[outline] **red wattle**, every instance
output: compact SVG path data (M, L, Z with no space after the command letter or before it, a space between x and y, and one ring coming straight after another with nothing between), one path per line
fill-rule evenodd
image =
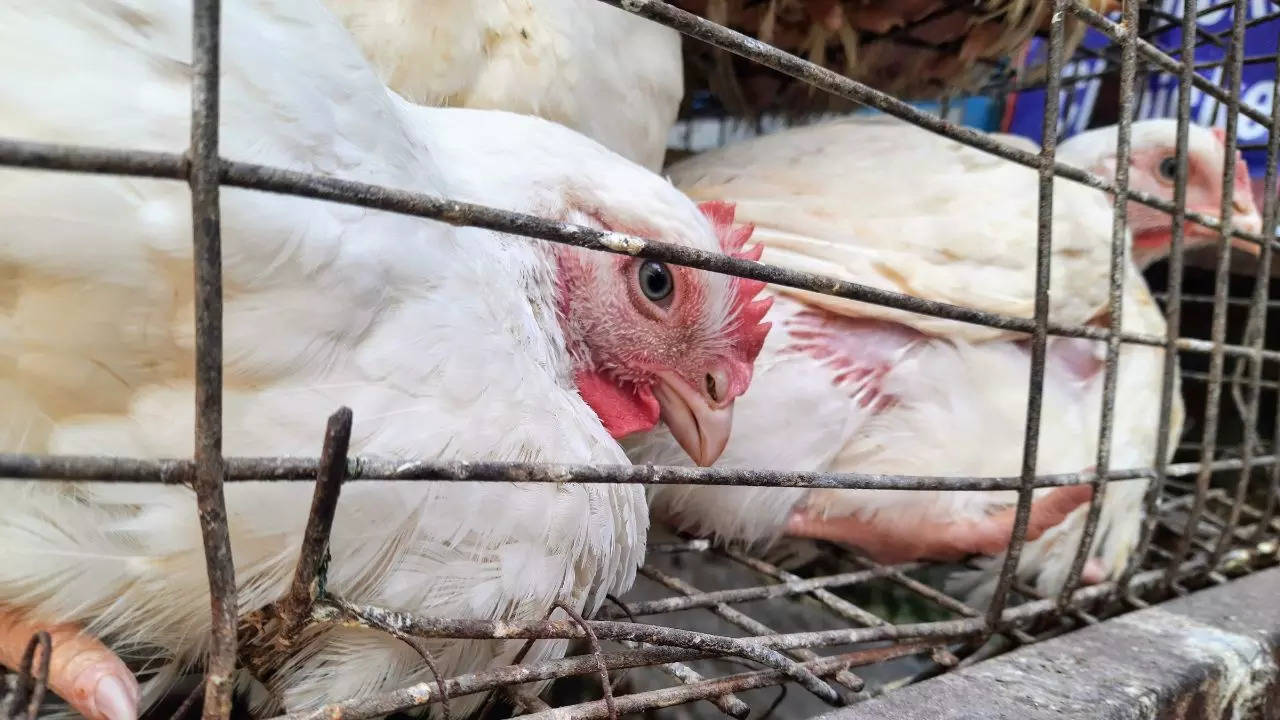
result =
M1149 249L1161 248L1171 243L1172 239L1170 233L1166 227L1165 229L1161 229L1145 231L1141 231L1135 234L1133 240L1134 247Z
M619 386L617 382L597 371L580 371L575 374L575 382L583 399L597 414L606 430L616 439L638 432L652 430L656 425L661 414L657 399L649 388L638 388L629 384L625 387Z

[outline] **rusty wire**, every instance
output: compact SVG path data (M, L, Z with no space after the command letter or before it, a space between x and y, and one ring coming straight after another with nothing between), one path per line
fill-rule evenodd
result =
M987 625L983 614L969 608L969 615L959 620L894 625L885 623L870 627L776 634L744 638L765 647L781 650L800 648L815 649L839 645L895 640L895 645L870 651L892 655L925 653L942 643L980 636ZM515 665L490 669L446 681L449 698L494 687L556 677L597 673L601 659L609 669L632 668L718 656L717 651L700 648L657 647L567 658L531 666ZM403 631L426 637L584 638L588 635L579 623L568 621L546 621L515 623L419 618L399 614L396 622ZM315 720L339 716L352 720L398 711L437 701L445 694L433 684L421 683L404 689L356 699L311 711L284 716L279 720ZM738 675L658 691L617 697L618 712L716 697L725 694L784 681L783 671L776 670L753 676L752 684L742 685ZM1042 598L1006 610L1001 624L1026 628L1041 620L1060 616L1056 598ZM598 620L587 622L599 638L652 638L669 633L671 628L641 626L635 634L628 631L626 623ZM1075 590L1072 607L1086 613L1089 605L1102 601L1119 589L1114 581ZM586 703L570 708L558 708L550 717L602 717L603 703ZM824 676L859 664L840 665L841 654L801 664ZM1135 575L1132 588L1140 592L1160 587L1164 570L1156 568ZM1276 542L1247 552L1249 561L1274 562L1277 558ZM683 544L685 551L700 553L719 552L697 544ZM1210 496L1211 501L1229 505L1228 500L1221 494ZM1203 568L1204 559L1194 561L1187 569ZM1176 507L1186 507L1190 497L1172 503Z
M52 651L52 641L49 632L41 631L30 637L15 672L0 676L0 720L35 720L41 708L47 691Z
M1123 0L1124 29L1119 88L1119 111L1115 165L1116 169L1109 279L1108 315L1111 333L1106 345L1104 381L1095 466L1095 472L1103 476L1109 472L1119 363L1120 344L1116 335L1121 327L1128 233L1128 205L1131 147L1131 130L1135 107L1135 77L1137 70L1138 0ZM1086 519L1072 564L1058 598L1060 610L1067 611L1071 594L1077 586L1090 554L1107 489L1107 483L1095 481Z
M1034 642L1033 625L1068 614L1086 623L1098 620L1091 608L1118 594L1143 605L1140 594L1195 577L1224 582L1229 569L1276 560L1273 519L1280 490L1280 463L1274 455L1261 455L1248 432L1239 458L1220 458L1218 409L1226 357L1249 360L1249 393L1242 416L1256 422L1264 361L1280 362L1280 351L1266 348L1261 333L1238 345L1225 341L1229 239L1254 243L1269 262L1277 218L1276 163L1280 141L1280 96L1268 116L1241 103L1239 81L1244 64L1270 60L1244 57L1245 1L1221 3L1234 11L1223 90L1197 74L1192 59L1199 37L1196 0L1184 2L1182 62L1144 38L1137 27L1137 0L1124 1L1124 22L1116 23L1071 0L1056 0L1050 28L1043 151L1031 154L919 110L877 91L657 0L602 0L808 83L1039 172L1041 199L1037 248L1036 307L1032 318L1000 315L653 241L410 192L221 159L218 153L219 1L194 0L191 147L185 155L43 144L0 138L0 164L37 169L118 174L186 181L191 186L196 300L196 438L194 458L169 460L0 454L0 477L189 484L196 492L211 589L212 640L202 692L206 720L229 717L231 680L240 653L234 576L222 483L249 480L317 482L299 561L288 593L274 608L277 631L291 637L312 623L357 621L403 638L435 669L423 638L586 638L592 653L529 665L516 664L418 685L285 716L291 720L374 717L471 694L548 679L599 673L604 699L565 708L546 708L533 696L516 695L532 718L598 718L706 699L737 718L734 692L795 682L833 705L852 698L826 684L827 677L851 692L863 687L850 668L904 655L930 654L937 669L957 664L945 644L1005 634L1020 643ZM330 418L320 459L222 457L222 320L219 188L223 185L351 204L603 251L639 256L1031 335L1032 363L1022 470L1017 477L909 477L848 473L799 473L651 467L594 467L516 463L391 462L347 456L352 417L345 407ZM622 615L606 610L590 621L562 603L572 621L509 622L422 617L343 602L324 593L323 572L329 534L343 481L388 480L752 485L807 488L1019 491L1013 534L992 604L984 614L906 575L918 566L884 566L854 558L855 571L805 578L735 549L717 549L700 540L650 548L656 552L715 553L777 582L710 592L650 567L644 573L677 593L662 600L630 603L626 615L654 615L705 607L752 635L733 638L612 619ZM1128 157L1138 59L1179 76L1177 175L1172 203L1128 188L1127 163L1120 162L1114 182L1056 162L1055 151L1060 98L1063 78L1063 20L1068 12L1109 36L1120 49L1120 158ZM1115 201L1109 300L1110 328L1061 326L1047 317L1053 181L1058 176L1112 193ZM1105 341L1107 354L1096 472L1037 476L1035 470L1046 346L1049 335ZM1166 212L1173 218L1173 253L1165 338L1120 331L1123 243L1129 200ZM1041 597L1014 581L1035 488L1091 483L1096 491L1066 585L1057 597ZM1151 467L1114 470L1109 464L1118 357L1122 343L1161 347L1165 353L1157 452ZM1077 587L1109 481L1147 479L1146 513L1138 550L1119 580ZM1186 210L1187 118L1192 89L1213 97L1227 108L1227 164L1218 218ZM1221 232L1210 340L1181 337L1182 251L1186 222L1195 222ZM1179 353L1209 354L1208 398L1198 463L1169 463L1167 451L1173 388ZM1241 114L1269 130L1263 233L1255 236L1232 226L1235 128ZM954 621L890 624L837 593L874 580L891 582L961 616ZM746 601L811 596L828 612L856 628L780 634L731 606ZM34 637L4 707L11 717L34 717L42 699L50 654L48 635ZM680 686L613 697L609 671L662 665L684 668ZM680 663L733 655L767 668L708 680ZM1252 322L1264 323L1269 301L1264 260L1248 305ZM1266 469L1271 491L1260 511L1245 501L1253 469ZM1160 507L1167 477L1196 476L1194 493ZM1239 471L1230 496L1209 489L1213 474ZM814 649L886 641L894 644L821 657ZM1154 547L1160 528L1176 535L1175 551ZM1165 568L1140 570L1148 549L1165 560ZM631 643L623 651L605 652L601 639ZM40 668L30 673L37 644L43 648ZM1186 512L1181 528L1167 513ZM1013 605L1014 591L1031 600Z
M1224 60L1228 88L1227 107L1226 147L1224 153L1224 184L1222 190L1220 216L1224 227L1230 227L1233 212L1234 180L1236 161L1236 132L1240 108L1240 81L1244 48L1245 0L1236 0L1233 9L1232 34L1228 52ZM1218 439L1219 412L1225 356L1219 349L1210 353L1208 395L1202 439L1202 458L1214 458ZM1218 250L1211 334L1211 340L1218 343L1225 342L1227 319L1226 297L1228 293L1231 247L1228 235L1224 233ZM1181 575L1181 562L1188 554L1193 535L1191 531L1203 511L1212 473L1202 470L1196 477L1195 500L1188 518L1187 530L1169 563L1165 582L1176 585Z

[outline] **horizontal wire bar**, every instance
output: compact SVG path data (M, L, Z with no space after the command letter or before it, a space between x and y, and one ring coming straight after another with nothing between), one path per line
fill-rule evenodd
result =
M1206 372L1187 370L1183 370L1180 374L1184 381L1189 380L1208 383L1213 380L1211 374ZM1280 382L1268 380L1260 380L1257 385L1258 388L1269 390L1280 388ZM1232 384L1236 381L1226 378L1221 378L1219 382Z
M598 670L598 660L592 654L545 661L536 665L513 665L494 668L445 680L445 690L450 698L536 681L590 674ZM408 710L440 701L439 686L432 680L388 692L357 698L308 711L301 711L278 716L270 720L363 720ZM601 656L610 671L716 657L714 653L678 648L651 647L643 649L606 653ZM822 658L814 663L804 663L820 675L830 675L837 668L865 665L908 654L928 651L933 644L923 643L917 645L869 649ZM681 703L705 699L731 692L720 688L721 681L739 676L728 676L685 686L694 690L684 694ZM782 684L788 677L774 670L747 674L758 676L762 683L751 687L763 687ZM631 712L632 698L647 696L651 693L638 693L616 698L620 712Z
M823 576L775 584L697 593L629 604L627 608L633 616L661 614L691 609L708 607L723 603L739 603L808 593L816 589L854 585L885 577L896 571L910 571L926 566L922 563L911 563L906 565L879 567L862 571ZM619 619L628 615L619 608L604 608L594 616L598 619Z
M818 588L810 591L811 596L829 611L846 620L868 626L887 624L885 620L845 599L838 596L826 589ZM785 584L802 583L805 579L758 558L752 557L734 548L721 548L721 554L756 572L775 579Z
M768 665L791 663L784 658L756 653L738 655L751 649L783 650L897 640L927 639L958 640L981 634L985 628L985 618L979 616L952 620L789 633L739 638L730 638L653 625L592 619L587 623L600 639L625 640L714 652L722 656L736 655ZM546 620L521 622L478 619L427 617L351 605L362 613L377 613L392 619L387 622L406 634L426 638L511 640L516 639L584 639L586 630L572 621ZM1057 612L1057 600L1044 598L1004 610L1002 621L1007 625L1020 627ZM1083 607L1110 596L1117 589L1115 581L1106 581L1075 590L1070 607ZM1131 580L1131 588L1140 590L1155 587L1162 579L1164 568L1141 572ZM325 622L334 621L344 614L340 605L321 603L317 606L316 619ZM1183 565L1188 572L1203 570L1204 562L1190 560Z
M525 623L496 620L420 617L405 613L330 599L317 604L313 616L319 622L352 621L361 617L376 617L380 623L406 635L425 638L472 639L586 639L588 628L598 639L621 640L681 647L715 652L723 656L741 657L781 671L816 696L831 704L839 704L839 696L828 684L769 645L749 639L740 639L667 627L615 621L586 621L585 626L574 621L547 620Z
M634 713L692 702L726 692L737 692L780 685L787 678L780 671L764 670L725 676L695 684L636 693L618 698L617 705L620 713ZM927 652L935 646L931 643L913 643L913 644L863 650L810 660L800 664L821 676L833 675L852 667L882 662L900 657ZM523 720L595 720L606 717L606 709L601 701L593 701L533 714L518 716Z
M1189 294L1183 293L1182 298L1184 303L1212 304L1215 300L1214 296L1199 294ZM1247 307L1252 304L1251 298L1243 297L1229 297L1227 300L1228 305ZM1266 305L1268 309L1280 309L1280 299L1267 300ZM1158 300L1163 301L1168 301L1168 294L1164 292L1155 292L1151 294Z
M492 461L476 462L398 461L349 457L346 483L366 481L398 481L594 483L661 485L726 485L768 487L797 487L831 489L873 489L983 491L1019 490L1020 477L903 476L859 473L799 472L641 465L581 465ZM103 482L188 484L194 468L192 461L183 459L145 459L84 456L0 453L0 481L16 479ZM313 482L322 465L319 459L292 457L227 457L226 462L227 482ZM1037 475L1033 487L1042 488L1088 484L1098 479L1093 472ZM1152 468L1114 470L1107 474L1106 482L1152 478ZM1168 475L1178 477L1195 474L1203 468L1199 461L1168 465ZM1211 471L1242 469L1240 458L1226 458L1207 464ZM1252 458L1249 467L1266 467L1278 464L1276 454Z
M601 656L585 655L561 658L530 665L508 665L446 679L444 685L449 699L508 686L515 686L536 681L592 674L599 671L599 659L603 659L609 671L717 657L716 653L679 648L648 647L641 649L605 653ZM403 711L440 701L439 686L434 679L396 690L357 698L307 711L300 711L279 716L271 720L330 720L336 716L347 720L362 720Z
M223 160L220 180L224 185L341 203L415 216L464 227L476 227L599 251L655 259L712 272L760 280L764 282L945 319L1019 333L1033 333L1035 321L911 296L842 280L657 241L550 220L531 215L370 184L250 164ZM91 172L180 179L188 161L178 154L148 153L133 158L137 151L58 145L0 138L0 164L36 169ZM1112 332L1098 327L1049 323L1050 335L1106 341ZM1229 354L1280 361L1280 350L1257 350L1241 345L1227 345L1222 349ZM1119 334L1120 342L1163 347L1165 338L1155 335L1125 332ZM1211 353L1214 345L1205 340L1179 339L1180 351Z

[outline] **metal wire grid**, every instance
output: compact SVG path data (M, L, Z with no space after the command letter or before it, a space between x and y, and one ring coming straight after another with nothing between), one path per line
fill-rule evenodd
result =
M425 195L222 159L218 152L219 0L194 0L192 142L183 155L0 140L0 165L185 180L192 191L197 331L196 438L194 459L161 460L0 454L0 475L6 478L190 484L195 489L210 579L213 641L206 667L203 716L208 720L230 716L232 672L273 639L247 632L235 615L235 589L222 483L243 480L316 481L314 501L294 582L287 597L254 615L286 632L311 622L358 622L385 630L417 647L414 638L588 638L593 653L529 666L513 665L344 702L299 717L366 717L535 680L599 672L605 682L602 702L554 710L515 689L510 694L535 717L602 717L709 697L735 718L744 710L730 693L792 680L830 704L846 703L866 688L847 668L898 655L931 652L939 669L956 663L943 645L1007 635L1019 643L1036 639L1024 628L1051 617L1091 622L1090 603L1120 600L1140 607L1139 593L1225 579L1220 571L1274 556L1280 471L1275 455L1260 455L1258 439L1246 431L1238 458L1218 458L1217 433L1226 358L1247 362L1245 427L1256 425L1263 364L1280 358L1257 331L1240 343L1225 343L1229 237L1261 246L1261 260L1248 310L1252 327L1264 325L1274 236L1246 233L1231 225L1237 122L1241 113L1268 130L1264 228L1276 227L1276 161L1280 151L1280 97L1273 99L1270 117L1240 102L1244 26L1246 0L1221 4L1234 10L1222 89L1138 35L1138 0L1125 1L1122 22L1114 22L1070 0L1055 0L1050 30L1043 149L1032 154L913 108L897 99L657 0L602 0L852 101L875 108L952 139L1040 171L1035 313L1032 319L988 313L688 248ZM222 321L218 193L221 185L304 196L504 232L596 250L639 256L1031 335L1032 367L1022 470L1018 477L903 477L848 473L798 473L650 467L592 467L499 462L390 464L346 456L352 416L344 408L331 418L321 458L223 458L221 450ZM608 619L521 623L418 617L353 605L319 592L315 581L342 481L387 480L676 483L883 489L1019 490L1012 540L991 606L982 614L908 577L909 567L882 567L863 561L853 574L799 578L765 562L728 551L714 551L781 582L727 594L706 593L650 567L644 573L685 598L662 607L708 607L752 634L744 639ZM1035 488L1090 482L1100 500L1109 481L1150 477L1141 547L1120 581L1078 588L1088 540L1096 528L1099 504L1094 502L1068 583L1059 596L1009 606ZM1116 363L1121 342L1166 349L1160 425L1163 446L1179 353L1208 354L1208 402L1197 462L1170 465L1161 446L1149 468L1114 469L1109 461ZM1063 326L1048 320L1048 279L1053 183L1055 175L1115 194L1108 328ZM1118 46L1121 107L1117 177L1111 182L1054 160L1062 80L1063 23L1067 12L1105 34ZM1107 356L1098 462L1094 473L1034 475L1046 348L1050 334L1105 341ZM1125 212L1130 199L1170 213L1174 222L1167 338L1119 331ZM1129 189L1126 162L1138 60L1179 77L1178 175L1173 203ZM1220 101L1227 110L1226 161L1220 219L1186 211L1187 126L1192 88ZM1183 233L1190 220L1221 232L1210 339L1179 338ZM883 576L961 616L952 620L894 625L834 594L833 588ZM744 598L810 594L851 628L778 635L730 607ZM662 664L684 684L653 693L611 697L609 670ZM768 668L706 681L682 663L704 657L738 657ZM7 697L35 713L43 684L23 682L22 672ZM1197 41L1196 0L1185 0L1182 58L1192 58ZM1173 524L1173 550L1153 542L1165 510L1182 508L1186 521ZM1267 497L1260 510L1245 501L1252 469L1267 469ZM1167 477L1195 477L1189 493L1160 508ZM893 645L820 658L810 648L884 641ZM1210 479L1221 470L1236 475L1233 492L1210 491ZM606 654L598 645L603 638L645 645ZM713 552L700 540L664 550ZM1139 572L1139 560L1149 553L1165 566ZM632 615L650 614L659 608L631 606ZM820 677L835 677L841 693Z
M1118 601L1119 585L1110 582L1077 594L1066 613L1061 613L1055 598L1042 596L1019 584L1014 589L1023 601L1005 616L1015 621L1000 635L988 642L983 613L913 578L924 566L921 562L890 566L874 563L833 545L824 547L824 567L838 570L801 578L755 556L697 539L652 545L650 562L640 573L649 581L678 594L604 610L597 617L640 619L647 615L663 617L663 622L679 626L693 620L667 615L697 609L715 615L738 631L786 649L796 659L823 670L840 670L844 676L832 676L845 700L854 702L883 694L950 669L970 665L1014 646L1040 641L1128 609L1162 597L1163 568L1155 565L1173 557L1167 546L1179 538L1194 497L1189 493L1161 502L1159 527L1166 541L1155 546L1152 567L1136 574L1128 589L1134 595ZM685 682L681 687L642 691L619 699L620 707L639 709L666 706L676 701L707 700L723 714L744 718L743 699L729 694L778 685L784 680L777 672L761 671ZM1263 512L1245 504L1245 525L1235 530L1242 543L1221 562L1222 571L1204 570L1196 585L1225 583L1230 577L1277 561L1275 541L1246 545ZM1208 495L1207 510L1192 539L1199 555L1188 569L1204 568L1233 504L1225 492L1213 491ZM837 629L785 633L771 632L755 618L771 608L765 601L808 599L795 614L803 614L804 625ZM890 604L910 597L927 607L912 614L947 618L924 622L896 623L884 606L874 613L865 601L877 587L891 590ZM765 583L704 592L676 576L693 578L727 562L742 567L736 577ZM605 717L598 701L566 708L561 717ZM867 668L880 678L860 675L860 668L912 656L917 661L885 673L882 668ZM817 659L802 655L809 648L835 649L836 653ZM719 714L704 706L701 713L692 709L681 716L712 717ZM671 563L672 555L695 556L682 563ZM1280 529L1273 518L1272 530ZM779 712L778 717L796 716Z

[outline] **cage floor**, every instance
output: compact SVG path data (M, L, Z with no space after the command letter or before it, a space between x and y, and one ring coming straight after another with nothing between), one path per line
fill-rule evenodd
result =
M821 637L820 643L783 650L835 686L843 703L855 703L1028 643L1053 637L1081 626L1266 567L1277 561L1277 542L1254 537L1264 510L1245 504L1232 547L1214 569L1206 565L1231 507L1231 498L1221 489L1208 493L1206 514L1191 539L1192 557L1183 567L1189 571L1172 590L1162 583L1164 569L1183 533L1194 493L1174 494L1163 503L1157 542L1148 565L1136 575L1136 596L1122 600L1115 592L1102 592L1063 619L1048 617L1052 605L1023 586L1010 608L1030 613L1023 627L984 639L980 633L964 638L911 638L911 627L981 618L983 613L938 590L960 566L913 564L882 566L832 545L822 545L818 557L790 570L782 568L791 558L714 547L704 539L673 538L655 540L634 590L596 615L602 619L625 619L732 637ZM611 674L619 714L676 720L723 718L811 718L832 706L774 671L735 659L719 658L617 671ZM605 717L598 675L562 679L537 702L526 697L521 705L538 717ZM908 634L891 640L845 643L834 640L841 630L891 625L900 627ZM1270 535L1280 533L1280 520L1269 521ZM624 648L605 640L604 652Z

